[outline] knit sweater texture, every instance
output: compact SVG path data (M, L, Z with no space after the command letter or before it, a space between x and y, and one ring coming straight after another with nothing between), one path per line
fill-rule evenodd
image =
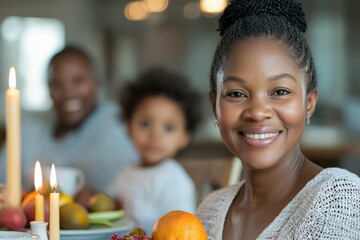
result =
M356 175L345 170L337 168L328 168L323 170L313 179L307 183L304 187L280 213L262 232L257 239L349 239L360 239L360 178ZM244 180L242 182L226 188L218 190L210 194L205 199L200 205L196 213L206 228L208 236L208 240L222 240L225 219L228 211L234 199L244 184Z

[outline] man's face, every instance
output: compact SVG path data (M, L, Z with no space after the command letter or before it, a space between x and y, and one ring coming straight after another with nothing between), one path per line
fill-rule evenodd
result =
M49 85L50 95L53 101L53 105L57 115L59 122L70 127L76 126L82 122L94 108L96 104L96 80L93 72L85 58L77 54L70 53L59 57L52 63L49 69Z

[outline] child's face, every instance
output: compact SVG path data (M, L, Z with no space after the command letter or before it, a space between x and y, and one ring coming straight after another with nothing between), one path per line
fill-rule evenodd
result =
M184 113L181 107L175 101L163 96L149 96L144 99L137 107L131 119L128 123L128 131L142 159L142 164L145 166L151 166L167 158L172 157L182 148L186 146L189 141L190 136L186 129L186 125Z

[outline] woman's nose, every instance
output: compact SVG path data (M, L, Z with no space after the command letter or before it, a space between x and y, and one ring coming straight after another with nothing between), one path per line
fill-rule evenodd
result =
M242 118L246 120L260 122L264 120L272 118L274 114L272 106L270 101L265 97L261 97L257 97L251 98L247 103L245 108L242 114Z

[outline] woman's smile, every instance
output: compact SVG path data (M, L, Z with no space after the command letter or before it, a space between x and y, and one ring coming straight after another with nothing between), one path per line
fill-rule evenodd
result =
M261 148L267 147L277 140L280 135L283 132L278 130L266 128L260 128L262 129L256 128L258 129L247 129L246 131L242 131L238 132L246 144L250 146L250 147Z

